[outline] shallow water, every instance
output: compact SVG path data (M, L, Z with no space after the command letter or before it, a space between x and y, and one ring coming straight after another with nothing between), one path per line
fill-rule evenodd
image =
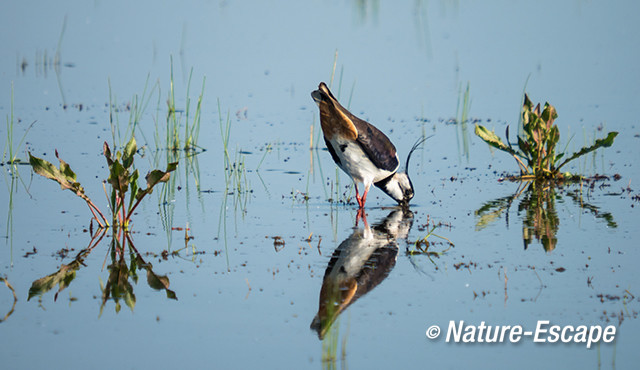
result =
M14 288L18 300L0 283L0 316L10 312L0 326L5 343L0 353L6 368L112 367L114 359L128 367L302 368L425 367L444 368L483 367L632 368L640 357L635 347L639 335L638 232L637 165L640 130L632 107L640 97L638 61L640 31L636 2L603 5L591 2L466 4L444 1L393 5L381 2L277 3L222 1L172 5L84 2L62 7L47 3L11 5L0 16L2 48L0 62L0 112L10 116L12 83L16 143L34 120L17 157L26 158L25 150L56 163L54 149L70 164L87 192L104 211L108 208L101 182L108 176L102 150L103 141L124 143L134 94L142 96L147 78L149 102L135 134L141 149L135 163L142 173L166 165L168 150L153 137L164 137L171 64L173 68L177 109L185 110L189 72L193 69L189 97L194 105L206 76L199 143L205 150L190 161L182 158L172 183L151 193L134 215L132 241L140 256L125 254L125 263L136 271L128 279L136 299L103 300L103 291L118 260L110 252L112 238L108 234L84 257L68 287L28 299L32 283L59 270L91 243L90 214L81 199L19 165L20 179L12 181L7 164L2 167L7 190L0 194L4 242L0 275ZM436 135L413 155L410 171L416 193L409 216L399 222L391 199L375 188L367 201L367 229L362 219L356 224L356 206L342 202L353 195L348 177L337 171L321 140L316 149L309 151L310 131L318 139L318 112L309 94L320 81L330 81L337 51L333 90L352 111L390 135L402 158L421 134ZM472 122L480 123L502 135L508 123L514 132L524 87L534 101L548 101L558 108L562 147L572 152L613 130L621 132L613 146L575 161L566 169L590 176L603 173L610 178L588 185L519 194L519 184L498 180L518 167L506 154L493 152L472 133ZM559 325L616 325L615 342L595 344L535 343L528 337L517 343L446 343L445 331L450 320L479 325L520 325L532 331L540 319ZM246 167L242 180L225 192L225 166L220 124L230 115L230 160ZM310 327L330 291L341 308L321 337ZM471 100L468 131L455 123L458 103L468 82ZM434 222L443 224L433 232L446 239L428 236L434 255L407 253ZM149 268L157 276L166 276L177 299L148 285ZM434 341L424 335L430 325L439 325L444 333ZM113 134L109 122L110 98L121 135ZM544 225L552 242L536 234ZM335 273L337 264L351 274Z

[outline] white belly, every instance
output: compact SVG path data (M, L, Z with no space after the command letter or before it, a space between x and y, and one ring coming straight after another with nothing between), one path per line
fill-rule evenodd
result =
M346 140L335 139L331 143L336 154L340 160L339 167L344 171L351 176L354 182L361 182L365 184L371 184L390 176L393 172L388 171L377 168L356 142Z

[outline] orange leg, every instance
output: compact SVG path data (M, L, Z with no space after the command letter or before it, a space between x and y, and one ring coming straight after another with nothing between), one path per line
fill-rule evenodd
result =
M364 208L364 207L366 200L369 189L369 187L365 187L365 190L363 195L361 199L361 201L360 208Z
M358 203L360 209L364 207L364 203L361 197L360 197L357 183L354 182L354 184L356 195L356 199ZM365 198L366 196L366 191L365 193Z
M356 199L358 203L360 209L364 208L367 196L370 186L370 184L368 185L365 184L364 188L364 192L362 196L360 196L357 184L354 183L355 188L356 192Z

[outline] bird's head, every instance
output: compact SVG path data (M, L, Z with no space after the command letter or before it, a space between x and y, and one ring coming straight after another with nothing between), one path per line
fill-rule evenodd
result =
M427 138L421 138L414 144L407 157L407 158L404 170L397 172L390 176L374 184L385 192L385 193L398 202L400 206L407 207L410 201L414 196L414 190L413 185L409 177L408 172L409 162L412 154Z
M406 207L414 195L414 191L412 183L407 172L397 172L389 177L379 182L375 183L375 185L385 192L385 193L398 202L400 206Z

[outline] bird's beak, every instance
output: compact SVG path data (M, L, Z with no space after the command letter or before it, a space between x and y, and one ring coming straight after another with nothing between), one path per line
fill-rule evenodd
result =
M404 209L408 209L409 203L409 202L411 199L412 198L405 197L400 201L398 202L401 208L402 207Z

